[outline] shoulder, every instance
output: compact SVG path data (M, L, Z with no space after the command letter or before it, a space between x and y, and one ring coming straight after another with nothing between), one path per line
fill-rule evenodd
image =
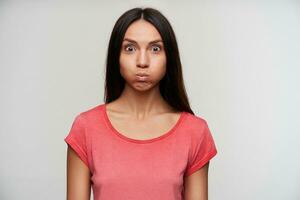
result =
M104 104L98 104L93 106L92 106L84 110L80 111L77 115L77 116L86 120L87 120L97 117L97 118L102 114L104 106Z
M210 131L209 130L208 124L207 120L203 117L199 115L195 115L187 112L186 114L185 121L185 126L192 138L200 138L204 136L206 132Z
M103 110L104 104L97 104L79 112L75 117L75 121L81 122L82 126L90 126L94 124L98 124L99 122L99 120L103 119Z
M199 115L188 113L190 112L186 112L186 120L190 127L193 127L197 129L201 128L205 128L203 127L207 126L207 120L203 117Z

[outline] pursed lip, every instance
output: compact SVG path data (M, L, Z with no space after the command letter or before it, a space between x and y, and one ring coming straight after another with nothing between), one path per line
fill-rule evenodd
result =
M136 76L150 76L146 73L137 73Z
M137 74L136 75L136 79L139 81L147 81L149 76L148 75L148 74L143 73L139 73Z

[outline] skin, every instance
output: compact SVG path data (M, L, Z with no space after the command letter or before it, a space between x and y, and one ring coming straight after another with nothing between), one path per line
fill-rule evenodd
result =
M163 134L172 128L180 117L180 113L175 111L162 97L159 91L159 83L166 73L166 56L161 36L154 26L145 20L140 19L129 26L125 34L121 49L120 58L120 73L126 82L125 87L120 97L114 101L107 104L107 114L114 128L127 137L142 140L154 138ZM72 149L68 146L67 161L67 200L90 200L91 185L90 180L91 175L88 168ZM208 200L208 172L209 162L204 166L184 179L184 200ZM135 74L139 72L144 72L149 74L148 78L145 82L140 82ZM149 132L149 127L152 127Z
M89 169L77 155L75 151L69 146L68 145L67 154L67 200L90 200L91 187L90 178L91 175Z
M186 178L184 180L184 200L208 200L208 178L209 160L206 165L205 165L201 168Z

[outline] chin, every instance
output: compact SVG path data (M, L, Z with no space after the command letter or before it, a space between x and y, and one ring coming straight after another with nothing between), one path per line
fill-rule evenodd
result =
M135 81L129 84L127 83L128 86L132 89L138 91L148 91L152 89L153 89L153 84L150 82L141 82Z
M152 88L152 84L149 82L135 82L134 85L133 85L135 89L140 90L148 90Z

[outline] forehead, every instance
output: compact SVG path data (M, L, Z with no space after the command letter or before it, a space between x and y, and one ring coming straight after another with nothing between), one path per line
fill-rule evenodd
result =
M158 39L162 39L159 33L155 27L150 23L145 20L141 19L134 22L129 26L125 34L124 38L129 38L134 40L138 42L139 43L147 43L150 41L156 40Z

